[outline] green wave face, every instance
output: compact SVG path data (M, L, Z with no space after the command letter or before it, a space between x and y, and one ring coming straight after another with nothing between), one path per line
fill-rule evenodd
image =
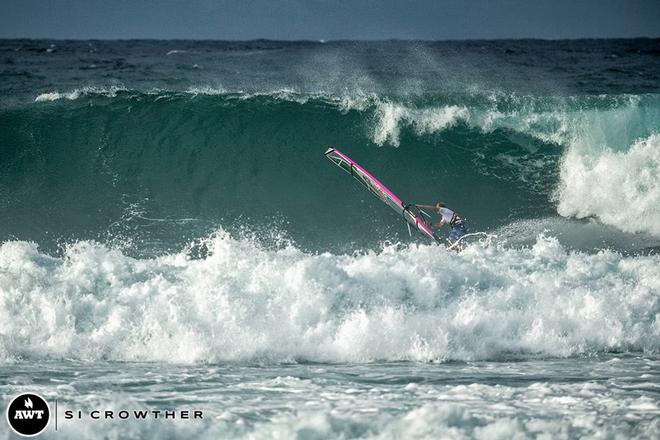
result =
M479 224L490 225L505 221L511 206L534 199L534 209L544 208L557 173L561 149L521 134L524 141L543 153L533 153L510 140L506 129L485 133L460 121L441 134L420 134L403 122L397 137L398 147L376 144L373 133L380 111L376 104L361 110L342 110L332 103L316 99L301 103L267 97L185 96L155 96L135 95L109 98L93 96L71 101L63 100L1 113L0 128L5 134L2 180L5 207L14 213L8 232L21 236L32 231L48 231L52 234L94 237L130 216L168 220L150 229L172 228L173 240L182 231L174 225L177 219L195 219L183 229L220 222L232 224L240 219L255 227L269 227L283 222L292 239L324 246L344 240L377 242L391 232L405 232L405 225L324 158L325 147L336 144L408 201L429 203L438 198L452 201ZM522 184L518 167L531 160L544 160L546 172L531 188ZM468 195L489 192L487 204ZM521 160L521 164L506 165L509 160Z

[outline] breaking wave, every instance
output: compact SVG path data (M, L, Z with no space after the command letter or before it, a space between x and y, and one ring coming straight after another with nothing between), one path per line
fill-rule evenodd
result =
M513 181L519 184L508 192L533 190L521 198L530 199L538 192L562 216L581 218L591 217L626 232L660 236L659 144L660 116L660 96L653 94L631 95L530 96L511 93L473 90L460 94L391 97L355 91L344 95L301 93L289 88L260 93L229 91L221 87L192 87L180 92L157 90L143 92L117 87L80 88L67 92L54 91L37 95L34 108L3 110L2 118L9 133L38 120L50 124L48 136L59 140L70 127L96 126L96 133L84 133L86 137L68 141L91 143L100 155L111 150L113 158L95 157L109 167L118 184L127 179L125 169L114 169L115 163L137 149L145 153L158 147L140 133L148 126L167 151L188 159L200 154L200 144L238 153L261 147L232 169L242 174L269 167L267 148L304 165L313 163L312 152L317 156L329 144L360 153L366 165L382 162L392 146L406 151L396 156L410 165L392 174L396 180L448 188L449 180L482 193L478 181L489 178L487 187ZM72 148L45 138L39 148L46 157L49 149ZM526 206L524 201L510 209L535 212L540 208L536 203ZM436 172L427 168L439 169L435 180L420 182L419 175ZM493 217L490 213L468 211L470 218ZM130 111L142 120L140 127L132 127ZM14 153L21 156L37 147L28 145ZM218 170L225 169L219 158L210 158ZM69 110L70 116L57 115L64 104ZM29 129L38 136L42 129L34 125ZM272 176L263 176L263 187L267 187ZM307 197L323 197L318 190ZM144 169L163 164L144 164ZM182 121L181 112L190 116ZM289 182L296 188L300 182ZM496 222L484 227L501 225Z

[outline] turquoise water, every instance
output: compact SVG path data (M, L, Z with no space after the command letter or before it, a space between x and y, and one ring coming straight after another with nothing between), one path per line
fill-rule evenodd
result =
M50 424L48 437L167 438L417 438L615 437L654 438L659 435L658 351L660 347L660 65L658 40L415 42L316 42L56 41L5 40L0 42L0 373L3 402L22 391L37 392L58 405L58 431ZM408 232L405 223L322 155L329 144L340 148L410 203L431 203L441 199L468 219L469 230L487 233L456 254ZM204 420L93 420L86 416L93 410L181 410L203 408ZM82 410L81 418L65 419L65 410ZM0 424L0 437L10 437L8 426Z

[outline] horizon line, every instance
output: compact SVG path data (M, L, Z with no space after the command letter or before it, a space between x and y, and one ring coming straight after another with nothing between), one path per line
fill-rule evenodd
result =
M0 37L0 41L20 40L37 41L41 40L44 41L182 41L235 42L255 42L259 41L266 42L295 43L323 43L360 42L455 42L478 41L574 41L597 40L656 40L660 39L660 34L656 36L614 37L562 37L558 38L536 37L523 37L519 38L511 37L485 38L444 38L438 39L416 38L393 38L371 39L366 38L318 39L282 39L264 38L238 39L228 38L224 39L220 38L158 38L150 37L128 38L72 38L50 37Z

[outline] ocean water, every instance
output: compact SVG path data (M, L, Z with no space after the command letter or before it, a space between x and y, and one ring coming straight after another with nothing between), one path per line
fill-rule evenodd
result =
M57 416L42 435L49 438L383 438L659 438L660 430L660 39L628 40L419 42L343 42L81 41L1 40L0 47L0 392L4 409L14 396L26 391L44 396ZM408 231L405 223L322 155L328 146L335 145L378 177L405 201L429 204L441 199L468 219L468 229L486 233L457 254ZM203 419L117 417L120 411L203 411ZM90 418L94 410L113 412L114 417ZM15 437L3 421L0 438Z

